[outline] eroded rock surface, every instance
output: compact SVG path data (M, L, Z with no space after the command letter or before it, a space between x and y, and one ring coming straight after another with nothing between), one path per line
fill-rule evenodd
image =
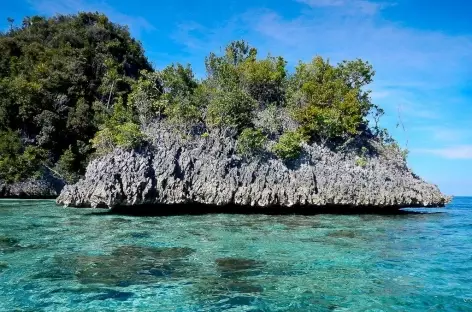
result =
M298 160L286 163L270 155L248 160L235 154L235 139L214 135L184 140L178 135L164 130L157 130L152 133L153 140L147 148L140 151L126 151L119 149L90 163L84 179L73 185L66 186L57 200L58 204L77 207L103 207L112 208L120 206L154 205L157 210L160 204L204 204L220 206L228 205L262 207L288 207L301 206L310 209L329 206L362 207L432 207L443 206L449 199L439 191L437 186L427 183L411 172L397 150L385 147L371 140L368 155L360 162L358 149L348 148L336 151L317 145L305 145L302 157Z
M0 180L0 198L15 198L38 199L56 198L60 193L65 184L63 180L50 176L35 180L30 180L14 183L6 183Z

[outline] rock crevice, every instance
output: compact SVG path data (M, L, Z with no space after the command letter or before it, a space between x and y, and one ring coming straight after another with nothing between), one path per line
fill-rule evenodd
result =
M376 153L368 157L365 166L358 165L358 153L353 150L340 152L318 145L305 145L302 157L287 164L275 157L264 157L247 160L234 153L236 141L232 138L213 135L185 140L166 130L153 131L151 142L147 148L139 151L127 151L119 149L90 163L85 178L73 185L66 186L57 199L58 204L76 207L105 207L109 208L145 205L157 209L162 205L200 204L215 206L231 206L269 208L274 207L306 207L312 209L330 206L393 208L391 207L442 207L449 199L439 191L437 186L427 183L411 172L398 151L385 147L373 140L368 143L376 148Z

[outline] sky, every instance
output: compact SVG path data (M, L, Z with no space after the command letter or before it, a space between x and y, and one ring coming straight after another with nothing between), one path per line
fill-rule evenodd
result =
M300 60L308 61L318 54L329 59L333 64L345 59L360 58L370 62L377 72L372 86L372 100L387 112L380 123L398 140L399 144L409 149L408 164L419 175L429 182L437 184L448 195L472 195L472 17L472 1L462 0L274 0L202 0L196 1L174 0L170 1L140 0L17 0L3 2L0 17L0 29L8 29L7 17L12 17L19 24L24 16L40 15L49 16L59 13L75 13L79 11L97 11L105 13L113 22L128 25L132 35L141 41L150 60L157 70L173 62L190 63L198 76L204 76L204 57L211 51L219 52L231 40L244 39L257 48L261 55L284 56L291 70Z

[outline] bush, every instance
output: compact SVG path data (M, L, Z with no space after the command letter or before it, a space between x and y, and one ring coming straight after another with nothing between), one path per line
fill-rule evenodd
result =
M131 122L127 122L123 124L116 126L114 130L115 130L114 137L114 141L117 146L122 147L128 149L133 149L141 145L144 139L144 135L141 131L140 127L136 124Z
M284 160L288 160L295 159L299 157L302 150L302 144L306 139L300 132L296 131L288 131L283 134L279 139L277 143L273 146L272 151L280 158Z
M272 104L267 106L264 110L258 112L256 116L253 121L255 127L261 129L265 133L271 136L279 135L283 130L283 126L280 114L281 115L282 111L275 106L277 105Z
M241 155L248 157L253 156L263 151L267 138L260 130L249 128L245 128L241 133L238 138L237 143L237 152Z
M104 128L96 133L95 137L91 140L92 147L96 150L96 154L101 155L105 154L111 151L112 151L115 146L114 135L113 130L109 128Z
M368 163L367 155L368 151L366 147L364 146L362 146L360 153L360 154L356 160L356 165L357 165L361 167L366 167Z
M118 100L113 109L113 114L105 122L105 126L97 132L95 136L91 141L93 147L96 151L97 154L102 155L108 153L116 147L121 147L127 149L134 149L143 143L144 135L135 120L136 119L131 108L124 105L122 100Z
M407 148L403 148L396 142L392 142L386 145L387 149L391 151L395 154L401 156L401 157L405 162L407 159L409 154L409 150Z
M131 122L127 122L123 124L105 128L97 132L96 136L91 140L92 145L98 155L103 155L111 151L116 147L121 147L127 149L133 149L139 147L143 143L144 139L144 135L141 130L139 125Z
M207 124L210 126L223 128L228 127L234 127L238 129L242 129L250 126L256 105L256 102L249 95L242 91L238 90L232 91L217 91L210 100L207 110Z

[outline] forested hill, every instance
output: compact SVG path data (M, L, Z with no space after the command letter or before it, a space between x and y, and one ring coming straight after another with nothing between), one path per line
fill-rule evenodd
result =
M152 70L140 43L131 37L127 28L110 22L105 15L96 13L81 13L69 16L61 15L50 18L36 16L24 18L20 26L13 26L9 31L0 34L0 180L16 181L39 175L46 166L52 168L68 179L73 180L83 172L88 159L93 151L90 142L96 132L108 117L115 102L121 99L125 102L134 80L138 77L140 70Z
M325 146L343 146L357 138L370 138L395 149L399 148L377 124L383 111L371 102L370 91L366 88L372 81L375 72L370 64L361 60L344 61L334 65L319 56L306 63L300 62L293 72L288 71L283 56L259 56L257 50L241 40L229 44L222 54L210 53L204 61L208 73L201 79L196 79L190 65L172 64L157 72L152 69L139 42L133 39L126 28L110 22L105 15L94 13L81 13L72 16L59 15L51 18L33 17L24 19L23 23L0 35L0 181L14 182L38 176L47 168L65 178L69 183L77 180L84 172L86 164L92 157L110 152L115 147L133 149L149 142L145 134L150 125L158 123L183 138L204 137L217 133L237 139L236 153L247 159L260 155L287 160L296 159L300 154L303 145L316 143ZM366 158L371 151L362 146L359 150L359 166L365 166Z

